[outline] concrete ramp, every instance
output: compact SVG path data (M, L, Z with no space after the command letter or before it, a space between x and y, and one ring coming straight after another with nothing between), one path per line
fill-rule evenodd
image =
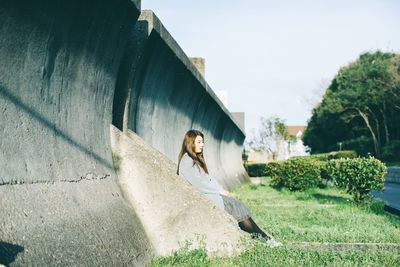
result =
M117 95L121 96L115 107L119 107L120 117L114 118L114 124L121 129L129 129L135 132L149 144L160 151L177 164L177 159L185 132L191 129L197 129L204 132L206 141L205 156L211 173L227 189L239 186L243 181L250 181L242 165L241 154L242 147L245 136L243 131L234 120L232 116L224 106L189 59L152 11L142 11L131 38L130 46L132 53L128 51L124 58L131 63L127 65L125 81L128 85L126 91L121 90Z
M152 253L152 248L139 220L130 206L122 197L115 176L110 145L109 127L111 123L114 91L123 52L131 30L139 15L139 1L117 0L90 1L74 0L63 1L43 0L39 1L1 0L0 5L0 214L0 256L2 264L20 266L44 266L63 265L102 266L142 265L148 261Z
M167 255L181 247L187 240L191 243L190 247L195 248L203 245L210 253L222 256L235 255L241 252L243 248L243 243L248 237L239 228L233 217L218 208L210 201L197 191L183 178L176 175L176 165L164 155L144 142L139 136L129 130L123 133L112 125L111 132L114 163L116 167L119 182L125 197L132 205L138 217L143 224L146 233L157 255Z
M63 182L7 185L0 186L0 241L0 263L14 266L102 266L106 265L115 266L142 266L150 260L153 250L140 221L123 198L121 192L114 179L108 178L104 179L85 180L74 182Z

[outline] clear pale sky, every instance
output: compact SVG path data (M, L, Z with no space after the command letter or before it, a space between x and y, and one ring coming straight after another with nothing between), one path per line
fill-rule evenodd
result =
M142 9L152 9L164 25L189 57L204 57L206 62L206 79L212 89L228 91L229 111L243 111L246 115L246 134L251 135L251 129L257 129L260 117L277 116L285 120L287 125L305 125L310 117L312 108L321 98L323 91L340 68L355 60L363 52L379 50L383 51L400 53L400 1L380 0L371 1L351 0L289 1L247 0L212 0L195 1L181 0L142 0Z

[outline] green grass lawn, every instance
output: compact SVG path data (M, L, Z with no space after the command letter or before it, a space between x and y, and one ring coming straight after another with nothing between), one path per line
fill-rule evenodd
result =
M269 187L269 178L263 178L262 185L244 185L233 192L234 196L243 201L253 213L253 217L260 227L273 235L278 240L285 244L290 243L307 242L350 243L400 243L400 218L387 213L383 209L383 203L379 201L374 201L368 206L358 207L353 204L349 195L331 187L310 190L306 192L291 192L284 189L280 190ZM270 249L256 243L239 256L228 258L208 258L204 250L187 251L182 250L169 257L154 259L151 266L400 266L399 250L333 251L281 247Z
M245 185L234 191L236 197L246 203L252 212L255 220L261 228L266 229L279 240L285 242L333 242L356 243L360 242L377 243L400 243L400 218L387 213L383 210L383 202L373 201L369 206L360 208L353 204L349 195L332 187L321 189L315 189L304 192L291 192L285 189L279 190L274 189L269 186L269 180L265 178L262 185Z

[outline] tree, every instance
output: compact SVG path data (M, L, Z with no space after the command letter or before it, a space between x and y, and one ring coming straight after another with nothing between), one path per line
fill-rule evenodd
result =
M285 141L289 139L289 135L287 129L287 127L282 119L275 117L271 117L267 118L261 117L261 126L258 132L248 143L250 148L256 151L267 151L271 153L273 160L277 159L279 154L285 149L284 145Z
M400 81L400 56L392 53L383 53L379 51L374 53L366 53L361 55L358 60L340 69L325 92L322 102L314 109L303 138L304 143L308 145L315 151L325 151L334 147L336 143L341 142L347 143L351 140L361 140L360 137L367 136L372 139L374 153L377 157L381 157L382 146L386 145L393 139L399 139L400 135L398 109L400 109L400 91L399 87Z

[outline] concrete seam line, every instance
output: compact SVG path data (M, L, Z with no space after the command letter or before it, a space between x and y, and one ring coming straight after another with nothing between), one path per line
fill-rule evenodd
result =
M69 180L49 181L34 181L30 182L22 181L12 181L4 183L0 183L0 186L18 185L31 184L46 184L65 183L77 183L82 181L83 180L90 180L88 181L97 180L101 180L109 178L112 175L108 174L106 174L104 175L96 177L87 175L92 178L88 178L87 176L81 176L80 179L73 180Z

